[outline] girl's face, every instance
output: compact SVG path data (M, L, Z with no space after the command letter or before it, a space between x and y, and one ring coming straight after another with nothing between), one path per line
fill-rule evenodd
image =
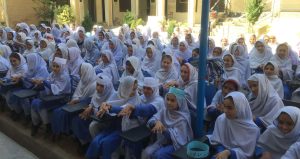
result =
M53 61L52 67L52 71L56 74L58 74L60 71L60 66L54 62Z
M263 53L264 51L264 44L260 42L257 42L255 46L255 48L259 51L257 52Z
M136 93L138 86L137 81L135 81L133 86L132 91L130 95L130 97L134 96Z
M167 94L166 97L166 106L168 110L178 110L179 107L177 101L176 96L173 94Z
M62 53L60 49L56 49L55 56L55 57L59 57L62 58L63 57Z
M179 49L182 53L183 52L187 49L184 43L181 42L179 45Z
M224 97L228 94L234 91L238 91L236 89L236 85L234 83L230 82L226 82L222 87L222 94Z
M100 40L103 40L104 38L104 36L102 32L99 32L98 36Z
M222 53L219 49L215 48L213 50L213 56L216 57L220 56Z
M31 47L33 47L30 43L26 42L26 48L29 50L33 48Z
M274 70L274 66L270 64L267 64L264 68L264 72L266 76L271 76L275 74Z
M127 49L129 57L130 56L134 55L133 54L133 50L132 46L128 46Z
M245 41L244 38L239 38L238 40L238 44L243 45L244 45Z
M146 51L147 56L148 58L152 58L153 57L153 53L151 48L147 48Z
M102 59L103 63L107 64L105 63L109 63L109 61L106 55L104 54L101 55L101 61Z
M284 113L281 113L277 119L278 123L277 128L278 126L278 128L282 133L286 134L292 131L295 125L294 121L291 118L288 114L283 112Z
M185 39L190 45L192 43L192 39L191 35L187 34L189 35L186 35Z
M253 94L257 97L258 96L259 86L257 81L254 81L248 80L248 85Z
M171 67L172 62L169 58L165 58L162 60L162 64L161 64L163 69L165 70L169 70Z
M256 40L256 36L252 35L251 37L250 35L249 42L251 44L255 44Z
M102 94L104 91L104 85L97 83L96 85L96 89L97 93Z
M264 38L263 38L265 43L268 44L270 39L269 36L264 36Z
M225 68L227 68L232 67L234 63L232 57L229 55L226 56L225 55L223 59Z
M140 44L144 44L145 41L143 37L141 36L138 38L140 42Z
M16 37L16 38L18 41L22 41L21 36L18 34Z
M282 45L278 47L277 51L277 55L282 59L286 58L288 55L288 48L286 46Z
M78 34L81 39L84 38L84 34L83 31L79 30L81 31L78 31Z
M178 38L173 38L172 41L172 45L177 47L179 42Z
M68 31L67 30L64 34L64 37L66 37L70 36L70 32Z
M126 63L126 68L127 72L131 73L129 74L134 74L135 69L134 68L128 60Z
M236 57L241 55L239 48L238 50L237 48L234 52L234 56Z
M47 46L46 42L42 40L41 42L40 40L40 48L42 48L42 49L47 47Z
M39 34L37 33L34 34L34 35L37 40L39 38Z
M144 86L143 89L143 93L145 96L146 97L151 97L153 93L153 91L151 87Z
M230 119L234 119L237 118L237 111L234 104L233 100L229 98L227 98L225 99L223 105L224 103L224 112L226 116L226 118Z
M181 77L184 82L190 81L189 80L189 74L190 74L188 66L184 65L182 65L181 68Z
M110 40L109 44L109 48L112 50L114 50L115 46Z
M192 51L192 57L198 57L199 55L199 53L195 51Z
M12 32L8 32L7 35L7 39L9 40L13 40L13 33Z
M135 33L131 32L133 33L130 33L130 37L132 41L135 37Z
M12 66L12 67L16 67L20 65L20 60L16 58L12 57L10 57L10 62Z

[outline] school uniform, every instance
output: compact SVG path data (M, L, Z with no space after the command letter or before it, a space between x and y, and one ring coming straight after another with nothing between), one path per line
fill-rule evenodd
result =
M86 52L84 58L83 58L85 62L89 63L93 66L95 66L97 61L100 57L100 52L94 43L94 41L90 38L86 38L84 41L84 47L86 50Z

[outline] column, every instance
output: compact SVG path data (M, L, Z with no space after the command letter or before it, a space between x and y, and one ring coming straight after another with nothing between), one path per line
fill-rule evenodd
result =
M113 3L112 5L112 0L105 0L105 16L106 22L108 26L112 26L113 24L113 13L112 9Z
M165 17L165 0L156 0L156 16Z
M95 1L96 5L96 19L97 23L99 23L103 22L103 18L102 11L103 7L102 0L97 0Z
M194 15L195 7L194 9L195 5L195 1L193 0L188 0L188 24L191 28L194 24Z

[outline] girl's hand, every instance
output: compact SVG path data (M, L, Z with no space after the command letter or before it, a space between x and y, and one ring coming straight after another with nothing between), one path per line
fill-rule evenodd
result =
M163 124L159 121L158 120L155 124L155 125L152 129L151 131L154 133L160 133L160 134L164 132L166 129Z
M261 155L263 156L259 159L272 159L272 154L269 152L265 152Z
M80 102L79 100L72 100L66 104L70 105L74 105Z
M89 114L90 115L92 111L92 107L90 106L87 108L81 113L79 115L80 118L85 120L89 118Z
M223 109L224 111L224 106L221 102L220 104L217 104L216 107L219 111L224 112Z
M101 118L104 114L110 110L112 106L107 103L102 103L102 104L99 111L96 113L96 116Z
M118 115L119 116L130 116L134 109L135 109L133 105L129 104L121 110Z
M215 156L216 158L217 159L228 159L228 158L230 155L231 154L229 150L225 150L219 153Z

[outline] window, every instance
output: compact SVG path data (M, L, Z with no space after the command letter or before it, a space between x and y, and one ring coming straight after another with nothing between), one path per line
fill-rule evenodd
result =
M188 0L176 0L176 12L187 12L188 10Z
M119 0L119 8L120 12L125 12L128 11L126 10L131 11L131 0Z

